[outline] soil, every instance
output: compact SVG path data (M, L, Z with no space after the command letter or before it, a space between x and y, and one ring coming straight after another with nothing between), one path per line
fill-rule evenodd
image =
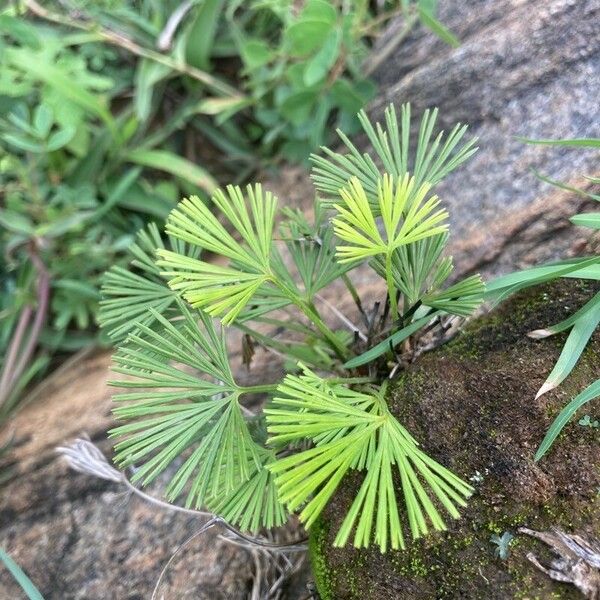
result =
M581 410L538 464L532 458L551 422L568 401L600 375L600 332L596 332L573 373L559 388L535 400L535 394L550 371L564 342L565 335L536 342L526 337L526 333L562 320L583 304L600 285L576 281L567 281L522 293L486 316L472 322L453 342L419 358L389 392L390 408L432 457L474 484L476 491L460 519L449 523L448 531L411 542L406 551L391 551L382 555L376 547L365 550L332 548L334 536L362 481L360 472L352 475L340 489L311 533L311 556L322 600L360 599L365 600L438 599L582 598L576 587L552 581L529 562L525 555L532 550L544 561L550 558L541 542L517 533L519 526L543 532L555 526L572 533L599 535L600 529L600 458L597 429L580 426L577 421L587 411L595 415L596 403ZM506 561L496 556L491 536L509 531L514 536Z

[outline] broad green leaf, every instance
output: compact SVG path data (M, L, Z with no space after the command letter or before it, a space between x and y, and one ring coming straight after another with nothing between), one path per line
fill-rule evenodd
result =
M249 105L251 101L245 98L228 98L208 98L202 101L198 104L197 111L202 114L215 115L226 113L227 115L231 115Z
M535 460L538 461L546 454L564 427L578 410L584 405L600 396L600 378L590 385L567 404L553 422L536 453Z
M29 77L35 77L54 89L57 93L71 101L88 112L102 119L116 138L117 131L116 124L106 105L101 101L97 95L92 93L80 85L66 74L63 70L30 52L23 49L11 48L5 50L5 58L9 63L18 67L27 72Z
M335 8L332 3L326 0L306 0L299 17L301 19L317 19L332 24L337 20L337 13Z
M342 109L351 115L353 119L356 119L356 113L363 109L372 96L373 88L363 89L359 82L353 82L345 77L338 77L331 87L330 96L334 104Z
M46 144L46 149L49 153L57 150L69 144L74 137L76 133L76 128L72 126L67 126L58 130L51 134Z
M197 9L197 11L187 36L185 51L186 59L188 63L200 69L207 70L210 68L210 59L219 22L224 3L224 0L204 0Z
M298 57L307 55L318 49L326 38L333 27L332 23L328 21L312 18L309 18L300 20L289 27L285 32L285 39L288 51L290 55Z
M39 153L43 153L45 149L44 145L40 142L34 141L24 136L8 133L0 134L0 138L9 144L17 148L26 152Z
M42 103L34 109L33 118L33 125L38 135L42 138L46 138L51 130L53 123L53 112L49 107Z
M31 23L21 17L12 16L8 14L0 14L0 32L7 34L20 43L34 50L41 50L41 41L39 33L36 27Z
M316 90L303 90L291 94L283 101L280 107L281 114L290 122L295 125L300 125L308 120L314 111L314 105L318 97Z
M171 71L167 66L148 59L143 59L139 61L135 74L134 101L135 111L136 115L140 122L145 123L149 118L153 109L152 105L154 97L154 89L156 85L170 75Z
M304 84L309 87L315 85L325 78L332 67L336 62L338 58L340 50L342 37L342 31L339 27L331 31L320 49L306 64L303 75Z
M174 153L164 150L142 149L131 150L125 154L125 159L131 162L144 166L167 172L184 179L193 185L211 193L217 188L217 183L209 173L205 170L186 159Z
M50 238L54 238L59 237L71 230L76 230L93 217L95 211L79 211L75 213L55 220L47 223L43 223L36 227L35 231L37 235Z
M272 61L277 56L263 39L248 38L244 38L239 47L241 57L247 69L256 69L261 67Z
M10 210L0 210L0 225L9 230L16 233L28 236L34 234L34 226L31 220L26 215Z

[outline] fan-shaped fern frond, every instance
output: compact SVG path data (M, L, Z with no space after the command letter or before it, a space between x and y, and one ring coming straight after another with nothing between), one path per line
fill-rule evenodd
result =
M462 280L444 289L436 288L422 297L422 303L426 306L444 311L444 312L460 316L470 316L482 302L485 289L483 282L480 275L473 275Z
M291 456L280 459L268 468L275 474L281 500L292 510L302 507L300 518L309 527L313 524L349 469L366 470L365 478L336 536L335 545L344 546L354 531L354 546L367 548L373 540L384 552L388 546L401 549L405 546L393 475L396 470L400 479L407 521L414 538L424 535L429 531L428 519L434 530L446 529L436 503L454 517L458 517L456 505L463 506L472 489L455 475L443 467L418 448L418 444L389 411L383 397L385 390L355 391L339 383L330 384L305 368L302 376L288 375L279 387L272 406L265 410L271 443L278 444L310 439L316 446Z
M425 112L414 157L409 166L409 107L404 106L400 126L392 107L386 111L386 128L371 125L363 112L360 119L375 151L374 159L359 153L346 137L347 156L326 150L326 159L315 159L314 180L326 202L316 201L313 223L301 211L283 210L285 219L274 236L276 198L258 185L216 191L210 206L194 197L182 201L167 219L168 244L164 244L155 227L140 237L131 272L115 269L107 276L102 321L118 336L130 333L115 355L115 371L124 375L114 415L127 421L114 429L117 463L136 467L134 478L145 483L173 469L166 492L171 501L183 496L187 506L205 506L246 531L281 525L288 511L299 511L301 519L310 527L349 470L362 471L364 478L336 537L337 546L352 539L356 547L377 543L381 549L405 547L403 525L416 537L445 526L442 511L456 517L472 488L425 454L385 405L384 390L368 386L374 379L353 374L385 375L393 356L390 349L416 335L420 327L434 326L441 313L468 314L481 301L482 285L477 276L447 286L453 262L442 255L448 239L447 212L429 190L474 151L473 142L462 143L466 127L458 126L447 136L432 137L436 112ZM211 316L242 331L244 359L257 344L281 356L295 374L299 360L319 371L349 376L326 380L303 366L301 376L288 375L279 386L271 384L243 387L237 384L228 361L224 333L215 329ZM387 300L368 310L347 273L364 260L387 281ZM339 279L353 298L362 320L358 326L318 292ZM246 392L275 394L263 414L249 415L240 400ZM319 311L324 305L345 328L332 330ZM329 223L324 210L334 207L337 214ZM343 370L369 366L354 374ZM417 344L406 344L407 354Z
M156 224L152 223L138 233L136 243L129 248L132 260L128 269L118 266L112 267L104 276L101 292L104 299L100 301L100 308L98 319L100 325L114 341L121 340L140 323L149 326L154 320L154 311L168 317L173 316L178 312L173 310L177 293L170 289L155 262L157 250L169 248L180 255L195 258L198 254L198 249L169 236L167 247L163 242Z
M218 254L230 260L230 266L223 267L201 260L185 257L177 253L161 249L157 252L161 259L157 263L163 270L163 275L170 278L169 284L172 289L180 292L195 307L202 308L214 316L222 316L223 324L231 324L253 297L273 279L270 263L273 223L277 199L269 192L263 193L261 185L247 186L247 200L238 186L227 186L227 193L218 190L212 200L214 204L240 235L244 243L238 242L207 206L197 197L186 198L168 217L166 229L169 234L181 240Z
M270 528L283 525L288 517L284 506L279 500L273 474L269 471L268 466L276 460L275 454L271 451L260 449L259 454L262 463L249 478L241 483L234 491L227 495L218 494L207 500L207 506L214 512L230 523L246 531L256 532L263 527Z
M187 489L186 505L201 506L207 496L218 489L224 496L237 489L261 467L260 447L254 442L242 415L239 399L246 389L235 384L228 361L224 335L217 333L209 317L200 313L196 316L180 302L179 307L184 321L174 324L158 314L154 315L157 331L140 324L138 332L130 335L126 344L120 348L115 357L115 371L128 377L113 384L133 390L116 395L115 399L120 405L114 411L117 418L133 421L112 430L111 435L121 438L115 445L117 462L122 466L133 465L139 466L133 478L148 483L166 469L175 459L190 452L171 480L167 490L168 498L175 499Z
M425 182L434 186L476 152L476 138L463 142L467 129L466 125L457 124L447 136L441 131L434 139L433 134L438 110L426 110L421 121L414 158L410 162L410 104L403 104L401 110L401 119L399 123L393 104L385 109L385 127L378 123L372 124L364 111L359 112L359 120L373 148L377 163L369 153L361 153L340 130L338 134L349 152L342 154L326 148L321 149L327 156L310 155L313 166L311 177L325 206L330 207L339 202L339 190L345 187L352 177L357 177L361 183L373 210L377 210L378 183L385 172L396 178L405 176L411 170L415 179L415 191Z
M426 199L430 186L425 184L415 191L415 179L407 174L396 180L385 174L377 187L377 212L373 211L363 187L358 178L351 178L348 188L344 188L339 192L344 203L333 205L339 215L333 221L335 233L347 245L338 245L337 252L338 260L343 263L364 259L378 255L384 255L390 259L394 251L400 247L444 232L448 229L448 224L439 224L448 218L447 210L438 208L439 200L436 195ZM384 236L379 232L378 215L381 215L381 224L384 231Z
M307 299L313 300L315 294L348 271L351 266L338 263L335 259L336 250L334 233L328 222L324 218L324 213L317 204L315 208L315 219L313 224L309 223L304 213L299 210L283 209L288 219L281 224L281 233L291 257L300 277Z

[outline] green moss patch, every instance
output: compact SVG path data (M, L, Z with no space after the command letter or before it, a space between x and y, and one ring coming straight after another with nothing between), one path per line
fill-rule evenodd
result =
M534 568L525 556L532 550L544 561L551 558L541 543L516 533L520 525L541 531L556 526L581 533L600 531L600 462L597 430L579 427L574 419L565 429L548 455L538 465L532 461L535 452L553 418L568 401L597 377L600 370L600 336L596 333L575 370L560 388L535 401L535 394L550 371L564 341L564 335L537 342L526 337L526 332L561 321L589 299L599 286L587 282L563 281L517 295L490 314L472 322L455 340L419 359L389 391L390 408L434 458L474 484L476 491L460 520L447 519L448 531L410 542L406 551L391 551L383 555L376 549L332 548L334 536L361 483L361 473L353 473L347 477L311 534L311 554L317 585L322 598L371 600L435 598L501 599L512 598L580 598L579 592L571 586L554 582ZM508 531L514 535L506 560L497 557L490 536Z

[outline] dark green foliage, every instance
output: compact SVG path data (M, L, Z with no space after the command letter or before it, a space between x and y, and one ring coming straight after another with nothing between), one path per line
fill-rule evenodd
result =
M123 264L134 232L152 220L161 223L181 196L195 194L206 200L222 177L244 179L259 166L281 159L304 160L310 151L326 141L334 125L356 126L355 114L374 95L374 85L365 77L363 66L374 37L391 18L403 15L407 30L419 20L451 43L435 20L435 2L386 2L374 9L366 2L310 0L299 10L292 0L197 0L191 3L115 0L40 3L32 0L25 3L12 2L0 10L0 188L2 197L0 245L4 271L0 349L5 370L11 348L20 360L8 362L16 375L0 383L0 415L8 413L28 383L43 372L55 352L70 352L99 341L93 324L98 306L98 275L114 264ZM41 325L25 318L24 335L16 335L20 316L31 311L40 316ZM167 300L153 298L158 309Z

